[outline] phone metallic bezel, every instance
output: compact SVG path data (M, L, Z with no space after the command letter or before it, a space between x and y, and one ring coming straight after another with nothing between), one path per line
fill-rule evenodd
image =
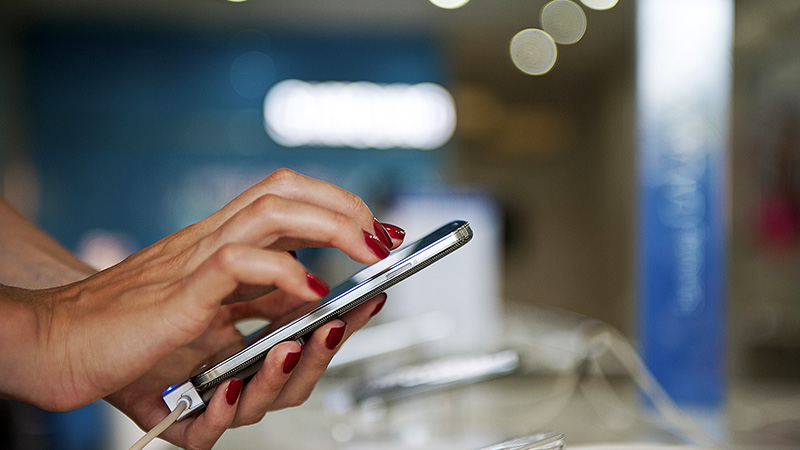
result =
M472 231L467 221L457 220L449 223L417 241L393 252L389 257L358 272L341 285L333 288L331 293L321 300L318 307L306 314L279 328L210 368L206 369L190 378L191 382L198 391L204 391L212 388L224 380L241 372L262 360L271 348L281 342L302 338L322 324L342 315L360 304L431 264L468 242L472 237Z

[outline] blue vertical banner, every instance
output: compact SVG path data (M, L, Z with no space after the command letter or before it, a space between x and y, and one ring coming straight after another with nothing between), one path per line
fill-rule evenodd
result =
M733 0L640 0L637 5L637 96L639 171L639 328L643 355L651 371L678 404L688 408L716 408L724 405L726 388L725 371L725 338L727 163L732 64Z

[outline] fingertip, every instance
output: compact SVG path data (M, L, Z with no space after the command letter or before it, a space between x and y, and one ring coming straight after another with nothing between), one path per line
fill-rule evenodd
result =
M303 349L302 345L299 351L287 353L284 360L282 368L284 374L290 374L298 364L302 355Z
M317 277L309 272L306 272L306 277L307 283L309 287L317 296L321 297L325 297L330 293L330 289L327 284Z
M325 339L325 345L328 350L335 350L343 340L347 328L347 324L343 320L338 320L339 324L335 324L329 331Z
M277 373L277 368L280 368L283 374L286 375L290 374L299 362L302 356L305 347L302 340L292 340L283 342L275 346L270 352L275 354L267 355L274 367L273 370L275 374L271 375L274 378Z
M304 347L300 342L292 340L282 342L273 347L267 354L266 358L262 366L248 385L255 384L257 389L265 389L279 391L288 378L286 377L292 370L286 371L287 367L293 369L291 360L295 359L299 359L303 352Z
M244 380L233 377L220 383L209 402L207 407L200 417L209 416L205 419L210 419L221 424L223 417L229 416L232 422L234 416L237 403L244 386ZM229 412L232 408L233 412Z
M376 236L387 248L391 248L393 243L391 238L388 232L382 224L378 220L374 218L373 221L373 228Z
M185 431L187 437L186 448L211 448L222 435L232 424L236 415L238 404L238 399L242 390L243 380L233 378L222 383L212 397L207 407L191 424Z
M225 398L227 404L231 406L235 405L237 403L241 393L244 382L242 379L233 378L229 383L226 389Z
M395 225L387 223L381 223L382 226L392 240L391 249L394 249L401 245L405 238L406 234L404 229Z
M375 306L373 310L370 314L370 317L374 317L376 315L382 310L384 306L386 301L386 297L384 295L384 298L378 301L377 305Z
M389 256L390 252L388 247L384 245L378 237L366 231L363 231L364 240L366 244L372 253L380 259L383 259Z

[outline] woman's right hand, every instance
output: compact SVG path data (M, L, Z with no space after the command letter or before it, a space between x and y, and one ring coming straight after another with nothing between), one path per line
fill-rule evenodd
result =
M167 237L110 268L81 281L65 286L44 290L29 290L5 287L0 290L0 307L7 325L0 329L0 366L7 368L0 382L0 391L4 396L56 411L70 410L124 389L161 364L171 367L173 382L183 381L194 366L187 363L203 360L241 337L229 319L237 315L277 317L305 302L317 301L328 292L324 285L286 251L309 246L329 246L338 248L359 263L375 263L403 241L399 229L393 240L359 197L331 185L282 168L249 189L213 215ZM178 355L187 367L181 370L162 362ZM361 323L370 314L361 311L356 322Z

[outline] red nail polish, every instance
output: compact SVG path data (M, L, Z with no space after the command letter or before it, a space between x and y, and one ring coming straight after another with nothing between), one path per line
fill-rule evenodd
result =
M376 237L388 248L392 248L392 241L390 236L387 231L377 219L373 219L373 226Z
M390 224L386 223L382 223L383 228L385 229L391 238L400 240L404 239L406 234L405 230L395 225Z
M329 350L335 349L341 342L345 332L346 328L346 324L339 327L334 328L330 330L325 342L326 346Z
M229 384L225 394L226 402L230 405L234 405L237 401L241 392L243 385L243 380L239 379L233 379Z
M365 231L363 232L366 243L372 252L382 259L386 258L389 254L389 250L376 236L372 235Z
M295 352L287 354L283 364L283 368L282 369L285 374L289 374L295 368L299 361L301 357L302 353L302 347L299 352Z
M317 277L310 273L306 272L306 276L307 282L310 288L319 296L324 297L328 295L331 289L321 280Z
M372 317L378 314L383 308L385 304L386 300L385 299L379 303L374 309L371 314L370 317Z

